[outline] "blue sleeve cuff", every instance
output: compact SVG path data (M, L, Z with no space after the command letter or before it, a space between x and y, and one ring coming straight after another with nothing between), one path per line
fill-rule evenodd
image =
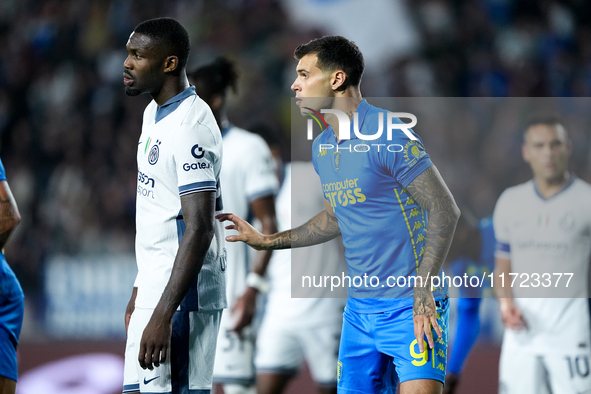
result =
M509 243L505 243L498 241L496 245L496 250L500 252L509 253L510 253L510 245Z
M499 258L510 259L510 252L511 252L509 243L504 243L499 241L498 240L496 244L495 257Z
M185 185L179 187L179 196L181 196L192 193L196 192L211 191L216 191L216 181L204 181L202 182L196 182L191 184Z
M425 171L428 167L434 166L428 155L425 155L419 162L408 171L398 180L402 185L405 189L416 177Z

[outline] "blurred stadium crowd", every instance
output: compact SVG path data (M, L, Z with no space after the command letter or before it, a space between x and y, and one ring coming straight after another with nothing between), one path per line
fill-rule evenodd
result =
M171 16L184 23L192 38L191 68L224 54L236 62L240 71L239 93L230 104L230 120L243 127L263 122L289 142L291 82L295 76L294 47L312 38L333 32L301 26L291 20L284 2L270 0L172 1L106 0L3 0L0 6L0 153L23 220L6 251L7 259L19 278L30 302L41 294L43 265L49 256L133 251L136 184L135 144L140 132L142 112L149 98L129 100L122 91L122 75L126 41L137 22L159 16ZM584 0L415 0L402 2L420 42L411 53L392 53L388 62L368 70L362 92L365 97L482 97L591 96L591 4ZM487 123L476 116L472 119L459 119L452 129L434 130L424 136L426 146L457 199L471 207L479 216L490 215L500 191L531 176L520 156L522 118ZM591 116L583 109L570 125L575 148L572 167L582 179L591 180L589 156ZM290 151L286 141L286 160Z

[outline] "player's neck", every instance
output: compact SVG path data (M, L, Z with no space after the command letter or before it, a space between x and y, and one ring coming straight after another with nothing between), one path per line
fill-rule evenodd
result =
M541 196L545 199L551 198L563 189L565 185L569 182L571 178L571 174L566 170L565 173L559 178L550 180L546 179L538 178L534 177L534 181L537 189Z
M360 92L359 87L350 87L342 92L336 92L332 108L339 110L347 115L350 121L352 121L356 110L363 99ZM338 118L334 115L324 116L327 122L332 128L335 134L337 141L340 141L339 134L339 123Z
M170 99L179 94L185 90L190 86L186 76L183 72L179 77L175 77L167 78L162 87L158 92L152 95L152 97L159 107L164 104Z

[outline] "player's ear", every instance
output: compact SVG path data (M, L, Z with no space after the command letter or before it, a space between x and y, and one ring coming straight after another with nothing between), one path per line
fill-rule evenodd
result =
M343 88L347 77L344 71L339 69L337 69L332 73L331 78L331 88L334 92L344 90Z
M177 69L178 65L178 57L173 55L174 56L169 56L165 58L164 63L164 72L167 73L172 72Z

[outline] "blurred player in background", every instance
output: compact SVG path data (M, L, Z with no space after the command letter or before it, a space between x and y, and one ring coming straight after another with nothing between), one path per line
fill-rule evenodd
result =
M451 270L452 276L461 276L465 275L482 277L482 274L489 275L494 269L494 256L496 244L494 234L492 218L488 217L477 221L468 208L461 207L462 214L458 222L452 243L447 258L451 262L446 270ZM460 287L457 303L457 314L454 341L449 353L445 386L443 390L443 394L455 394L464 364L479 334L480 326L479 308L482 300L483 289ZM491 291L490 287L483 291Z
M591 393L591 334L588 299L588 277L591 252L591 187L568 171L568 161L571 150L571 144L566 130L557 118L540 118L531 122L525 131L522 151L524 159L532 169L533 179L525 183L505 190L497 202L494 213L494 230L497 238L495 292L499 299L501 314L506 327L503 340L500 362L500 393L507 394L548 393ZM557 282L557 274L573 273L570 284L574 298L523 298L531 288L541 288L544 292L560 283L563 289L568 277L562 278L562 283ZM512 287L510 273L529 273L530 280L524 284L522 275ZM499 274L504 274L506 287L501 287Z
M268 268L269 291L267 295L263 319L257 336L255 365L257 372L257 390L259 394L280 394L306 361L319 394L336 393L337 376L336 371L339 341L346 293L342 293L340 298L329 297L291 298L292 269L317 275L333 275L337 272L346 270L337 239L322 244L300 249L275 251ZM281 187L277 197L276 206L279 230L283 231L302 224L312 215L323 209L324 201L312 163L296 161L278 167ZM273 152L280 152L280 142L272 130L263 125L252 129L265 139ZM299 263L297 267L291 267L292 258ZM276 161L280 162L280 156L275 156ZM298 187L292 190L292 184Z
M24 295L19 282L7 262L4 255L4 247L10 235L20 222L20 215L15 201L8 184L3 164L0 160L0 282L0 394L12 394L16 393L17 371L17 358L16 351L24 314Z
M138 273L126 314L127 343L125 355L124 393L168 393L175 392L210 393L215 349L222 311L226 304L224 271L226 267L223 230L214 219L214 213L222 209L221 192L219 179L222 156L221 134L211 110L189 84L186 74L186 65L190 49L189 35L180 23L170 18L158 18L139 23L126 44L128 56L124 63L124 81L126 95L131 96L148 93L153 99L144 111L142 130L137 150L138 180L136 210L136 254Z
M355 138L340 141L339 119L326 115L326 121L330 126L314 140L312 159L325 192L325 209L301 226L269 236L262 235L245 221L233 214L218 215L219 220L231 220L234 224L226 227L240 232L226 238L230 241L244 241L256 249L280 249L310 246L331 240L342 234L346 255L349 277L373 276L384 286L388 277L420 277L411 286L386 288L369 286L350 287L344 317L339 353L337 380L339 392L382 393L395 391L398 378L401 383L401 393L441 393L445 376L448 310L447 288L432 289L429 278L439 275L452 239L459 212L452 196L417 135L394 132L388 140L385 133L372 143L402 146L406 154L395 154L384 149L361 152L353 151L353 146L363 142ZM374 107L362 98L359 86L364 68L363 55L354 43L341 36L327 36L299 46L294 53L299 62L296 68L297 77L292 86L301 114L309 114L308 110L337 109L352 121L355 112L361 135L375 135L380 112L384 121L388 118L385 110ZM320 150L321 146L339 146L339 150ZM336 191L337 185L347 190L343 194Z
M236 92L237 76L233 64L224 58L219 58L214 62L198 69L189 75L198 95L210 105L218 125L222 131L224 155L220 179L224 189L224 209L246 217L253 215L261 224L261 231L265 234L271 234L277 231L275 212L275 197L278 187L271 153L266 143L260 136L230 124L225 109L227 91L231 89ZM251 325L256 309L257 294L269 288L264 278L272 251L258 251L254 262L250 264L247 248L239 244L228 244L227 295L229 309L223 314L218 340L214 373L214 382L223 383L225 394L243 394L255 392L255 374L253 364L255 335Z

